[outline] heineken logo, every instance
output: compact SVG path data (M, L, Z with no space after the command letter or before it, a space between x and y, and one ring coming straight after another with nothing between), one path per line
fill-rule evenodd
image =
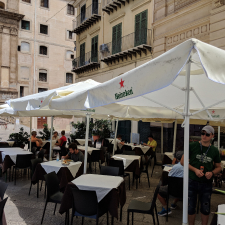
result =
M211 116L213 118L220 118L220 115L216 114L214 113L216 113L215 110L213 110ZM208 115L208 117L209 117L209 116Z
M115 99L117 100L125 97L131 95L133 95L133 93L132 86L130 90L124 90L123 92L115 93ZM119 82L120 86L120 90L122 88L126 88L124 86L124 83L125 81L121 79L120 84Z

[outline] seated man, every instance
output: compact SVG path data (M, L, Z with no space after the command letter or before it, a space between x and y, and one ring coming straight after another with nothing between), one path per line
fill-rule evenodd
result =
M36 135L37 137L37 133L36 131L32 131L31 142L31 150L33 153L37 151L40 151L42 149L41 146L43 144L42 140L37 138Z
M70 144L69 148L69 152L66 156L62 156L62 159L71 159L75 162L81 161L82 162L84 161L84 157L83 153L78 150L80 149L77 149L77 145L75 143L71 143L73 144Z
M172 162L173 165L178 163L181 161L178 159L181 159L183 154L185 153L182 151L178 151L174 153L174 158ZM181 158L180 156L181 154Z
M124 144L124 142L122 142L122 136L121 135L117 135L116 141L116 145L115 154L122 154L122 150L121 149ZM114 140L113 139L112 144L114 144Z
M167 215L167 204L166 199L167 197L168 185L164 186L161 186L159 191L158 198L162 205L162 211L158 213L159 216L163 216ZM179 162L173 166L168 175L168 176L173 177L178 177L183 178L183 167ZM168 209L168 214L170 214L172 213L171 209L175 209L177 207L176 203L180 200L175 198L173 204L171 204L171 208ZM175 156L177 157L176 159L180 161L182 157L183 154L178 154ZM183 153L183 151L179 151L181 152Z
M153 139L153 135L151 133L148 137L148 141L146 145L146 143L143 143L143 145L151 147L153 150L154 153L157 146L157 142Z

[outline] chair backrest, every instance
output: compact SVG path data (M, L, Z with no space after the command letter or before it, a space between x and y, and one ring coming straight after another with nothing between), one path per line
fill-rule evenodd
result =
M112 153L113 151L113 146L115 146L111 143L109 143L108 150L109 153Z
M36 158L38 159L32 159L31 162L31 168L32 176L34 174L37 164L42 163L42 159L40 158Z
M68 142L70 145L71 142L70 138L68 138Z
M97 214L98 212L98 203L96 193L95 191L91 191L81 190L73 188L70 189L72 189L73 197L73 211L86 216L92 216Z
M103 175L120 176L119 175L119 167L106 166L102 166L101 169L100 174Z
M124 153L122 154L127 155L135 155L135 151L131 151L127 150L129 151L126 150L122 152Z
M168 177L168 191L169 195L170 195L177 198L181 198L182 200L183 196L183 178L173 177Z
M67 142L68 141L64 141L61 147L65 147Z
M109 161L109 166L115 167L119 167L119 176L125 175L124 174L124 165L122 160L116 160L112 159L110 160Z
M47 186L47 199L51 198L49 197L56 193L60 191L59 185L59 181L57 176L55 172L56 171L54 171L50 173L45 175L44 176Z
M38 154L38 159L41 159L43 162L44 154L45 154L45 150L43 148Z
M0 181L0 199L3 199L4 197L5 192L8 186L9 185L4 182Z
M25 168L27 168L31 166L31 158L32 154L22 155L23 154L19 155L18 153L16 160L16 167L18 168L22 168L20 169Z
M10 147L8 143L6 142L0 142L0 148Z
M98 162L100 159L100 152L101 154L100 150L93 150L90 156L92 162Z
M154 208L155 207L157 198L161 184L161 181L160 181L157 186L154 193L153 198L151 203L150 212L153 212Z
M4 200L0 201L0 224L2 224L2 220L3 212L6 202L8 198L9 197L5 198Z
M78 145L80 145L80 143L76 140L75 140L72 142Z

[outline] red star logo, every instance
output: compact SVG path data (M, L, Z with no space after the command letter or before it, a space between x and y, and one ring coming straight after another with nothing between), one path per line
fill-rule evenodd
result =
M43 102L41 99L41 104Z
M121 82L118 84L120 84L120 88L124 87L124 80L121 79Z
M212 113L213 114L216 112L213 110Z

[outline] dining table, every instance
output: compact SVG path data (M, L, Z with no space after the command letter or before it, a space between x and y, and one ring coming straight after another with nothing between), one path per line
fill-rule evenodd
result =
M120 214L122 217L122 209L126 202L126 194L125 183L123 178L118 176L111 176L96 174L84 174L79 177L73 180L67 185L64 193L59 211L60 214L67 212L72 208L73 202L72 188L83 190L96 191L96 194L99 205L100 204L107 208L112 217L118 218L118 207L120 204Z

